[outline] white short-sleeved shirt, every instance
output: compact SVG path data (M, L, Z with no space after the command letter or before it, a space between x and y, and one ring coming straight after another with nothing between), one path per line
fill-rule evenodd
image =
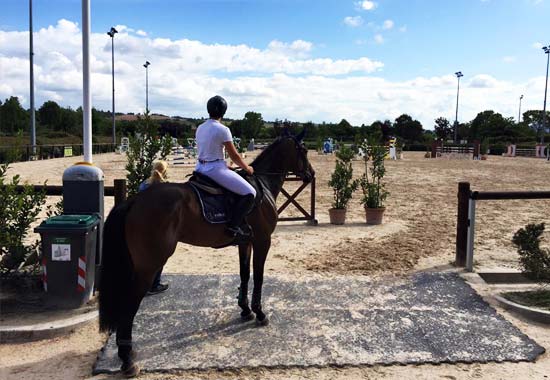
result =
M198 127L196 133L196 140L198 152L198 159L204 161L211 162L209 161L224 160L223 147L223 143L232 141L232 135L229 128L214 120L209 119Z

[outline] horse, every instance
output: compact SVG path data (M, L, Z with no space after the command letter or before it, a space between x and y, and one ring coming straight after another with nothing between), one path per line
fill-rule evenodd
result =
M177 243L181 242L196 246L216 248L231 245L233 238L226 233L224 225L210 224L204 219L197 196L188 183L164 183L154 185L112 209L105 221L103 239L103 260L99 286L99 305L100 331L115 332L122 374L128 377L136 376L139 372L132 346L132 330L134 318L144 297L150 288L155 275L175 251ZM314 171L307 158L307 150L302 141L304 131L297 136L286 134L278 138L261 152L251 165L254 170L254 176L263 190L263 198L246 219L252 230L250 242L238 245L240 268L240 284L237 303L241 310L241 320L246 321L256 318L256 324L261 326L268 325L268 316L263 312L261 303L264 267L271 243L271 236L275 229L278 217L276 199L289 172L294 173L306 183L314 178ZM253 287L251 304L249 305L248 291L251 257L253 268Z

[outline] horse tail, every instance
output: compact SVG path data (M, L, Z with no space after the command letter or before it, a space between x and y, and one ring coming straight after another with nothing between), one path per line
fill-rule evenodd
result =
M131 290L130 288L134 270L127 243L125 231L126 220L126 216L134 201L130 200L123 203L111 210L105 222L103 232L103 248L102 255L103 259L101 269L99 287L99 313L100 331L116 331L124 311L123 308L124 302Z

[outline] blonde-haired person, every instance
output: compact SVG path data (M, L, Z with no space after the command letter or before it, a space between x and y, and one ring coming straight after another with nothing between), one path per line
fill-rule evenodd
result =
M139 187L139 192L143 191L153 184L167 182L168 175L167 174L168 167L168 163L164 161L156 161L153 166L150 177L146 180L141 183ZM170 285L161 283L161 276L163 269L162 267L156 275L151 287L148 293L149 295L156 294L166 291Z
M167 177L168 163L165 161L156 161L153 165L153 169L152 169L150 177L141 183L138 190L140 192L145 190L151 185L156 183L160 183L167 182Z

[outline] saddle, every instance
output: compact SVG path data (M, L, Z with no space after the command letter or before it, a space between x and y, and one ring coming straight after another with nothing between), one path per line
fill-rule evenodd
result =
M200 204L203 216L208 223L213 224L221 224L226 223L230 220L232 207L240 195L238 195L223 187L205 175L198 172L194 171L187 183L189 184L196 194ZM262 200L264 195L264 191L262 183L254 176L250 176L244 171L237 171L248 183L256 189L256 195L253 210L258 207Z

